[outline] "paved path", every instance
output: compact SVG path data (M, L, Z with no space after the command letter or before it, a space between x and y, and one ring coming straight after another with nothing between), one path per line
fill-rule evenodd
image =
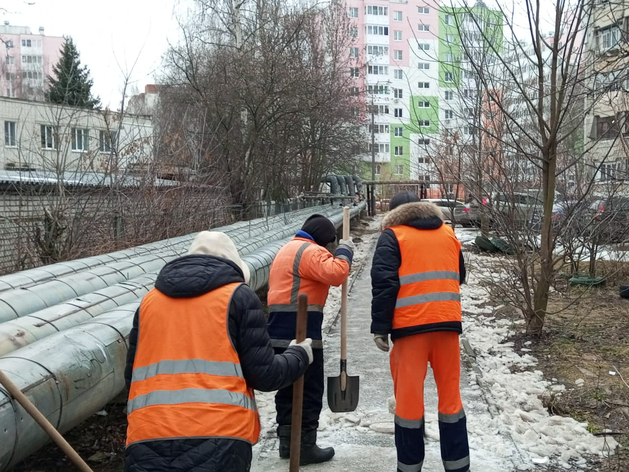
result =
M303 469L311 472L328 471L395 471L396 459L393 432L393 416L389 409L389 402L392 402L393 390L387 355L376 348L370 333L370 306L371 298L370 271L371 265L367 262L353 287L349 299L348 370L350 375L359 375L361 384L359 409L353 414L335 414L324 408L319 436L321 446L335 446L337 456L327 464L307 466ZM424 472L443 471L439 451L437 417L437 401L436 388L430 370L426 382L425 397L427 428L426 456ZM269 429L254 450L252 472L288 471L288 461L279 459L274 431ZM480 394L480 390L472 378L468 364L464 363L464 367L461 381L463 400L468 417L488 417L488 408ZM510 472L515 470L512 463L503 457L494 457L483 449L481 452L471 451L472 470L483 472ZM338 375L338 363L340 348L339 326L335 324L325 339L326 376ZM271 397L267 396L260 400L269 407Z

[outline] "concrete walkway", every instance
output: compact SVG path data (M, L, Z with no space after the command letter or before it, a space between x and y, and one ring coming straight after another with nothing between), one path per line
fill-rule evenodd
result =
M327 471L395 471L397 462L393 434L393 415L389 410L393 405L393 389L387 355L376 348L370 333L370 314L371 292L370 275L371 263L367 262L352 289L349 302L348 371L351 376L359 375L361 384L359 408L356 412L349 414L333 414L324 406L319 434L321 446L335 446L336 457L329 463L302 468L312 472ZM425 472L442 471L438 438L436 387L430 370L426 379L425 398L427 429ZM288 471L288 461L279 459L277 440L272 428L263 433L260 443L254 449L253 472ZM464 406L469 418L490 416L478 386L472 379L471 370L464 359L461 383ZM495 457L484 450L471 452L472 470L486 472L509 472L516 470L511 461L503 456ZM340 327L338 323L332 327L325 340L326 376L337 376L339 371ZM266 397L261 400L268 407L272 402L272 397Z

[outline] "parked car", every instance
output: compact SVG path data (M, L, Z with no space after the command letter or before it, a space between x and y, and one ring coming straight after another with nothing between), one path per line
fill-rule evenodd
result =
M450 222L455 218L459 210L465 207L465 205L463 202L451 199L423 199L420 201L430 202L435 204L440 207L445 221ZM457 223L459 223L457 218Z
M601 238L601 242L616 243L625 241L629 235L629 197L623 196L613 196L603 199L594 201L590 206L591 214L591 226L590 231L593 235L597 235Z
M518 225L531 224L541 214L543 206L543 202L535 196L525 193L503 193L494 193L483 198L481 203L477 200L473 200L462 208L455 210L455 215L456 221L464 226L480 226L481 222L481 205L486 206L486 214L490 224L494 224L497 220L509 224L513 223Z

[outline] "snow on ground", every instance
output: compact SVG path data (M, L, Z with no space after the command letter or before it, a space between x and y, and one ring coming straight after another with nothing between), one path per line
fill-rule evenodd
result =
M602 454L614 449L616 445L615 440L596 437L587 431L587 423L580 423L569 417L551 416L542 403L543 397L551 393L560 394L564 387L545 380L542 372L534 369L538 360L526 353L515 353L512 344L504 340L522 327L524 320L514 324L509 320L498 320L490 315L499 307L492 304L488 292L480 285L483 280L506 276L486 269L482 272L469 271L468 284L462 287L462 295L464 315L464 335L476 352L476 361L482 375L479 380L490 404L494 406L496 415L491 422L483 424L478 433L489 441L495 433L506 430L510 433L517 447L537 463L555 462L567 469L573 464L586 469L586 456L590 454ZM471 255L472 262L484 256Z

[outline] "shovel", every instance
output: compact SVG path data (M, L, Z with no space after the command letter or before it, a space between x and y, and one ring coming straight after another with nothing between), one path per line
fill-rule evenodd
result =
M289 472L299 472L300 464L301 438L301 434L303 406L304 378L302 375L293 385L293 397L291 427L291 440ZM298 299L297 325L296 328L296 343L304 341L307 333L308 301L307 295L301 294Z
M342 286L341 311L341 346L340 375L337 377L328 377L328 404L331 411L336 413L343 412L351 412L356 410L359 399L359 376L347 376L347 325L348 283L346 280ZM344 207L343 212L343 239L349 239L350 221L350 211L349 207Z

